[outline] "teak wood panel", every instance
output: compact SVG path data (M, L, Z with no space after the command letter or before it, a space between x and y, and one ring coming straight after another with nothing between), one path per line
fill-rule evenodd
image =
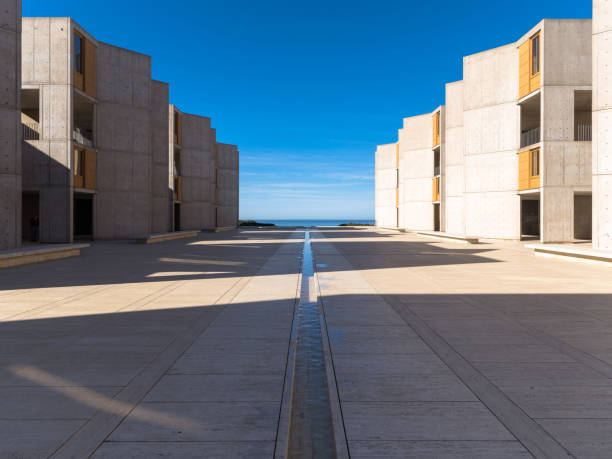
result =
M440 112L436 112L433 116L433 124L432 131L433 135L432 140L432 146L434 147L440 144Z
M533 47L533 40L537 37L542 37L539 31L523 44L519 46L519 99L524 97L541 88L541 67L542 45L541 38L540 39L540 71L532 75L533 65L532 59Z
M97 47L90 41L86 39L84 41L84 90L91 98L96 98L96 58Z
M531 172L533 168L532 160L533 156L533 152L539 151L539 148L534 150L524 151L519 153L519 162L518 179L519 191L535 189L540 187L540 175L532 176Z
M440 201L440 177L434 177L432 181L432 201L435 202Z
M94 190L96 189L97 161L97 155L95 151L85 150L84 178L84 188Z

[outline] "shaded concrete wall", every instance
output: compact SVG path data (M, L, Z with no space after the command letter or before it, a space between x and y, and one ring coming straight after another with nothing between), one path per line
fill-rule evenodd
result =
M169 103L169 87L167 83L157 81L153 81L151 92L152 105L151 110L151 145L152 165L151 174L152 210L151 233L169 232L172 228L172 218L171 209L172 191L168 181L168 173L170 160L168 148L169 140L169 113L168 109Z
M445 231L451 234L465 235L464 202L464 153L463 102L463 81L446 84L445 140L444 169L444 193L442 197L445 204Z
M40 242L72 242L72 153L71 128L73 95L71 62L73 23L69 18L23 18L22 27L22 84L24 88L38 89L40 96L40 140L25 141L23 145L23 190L39 192Z
M96 136L98 149L97 162L97 195L95 201L95 211L96 215L94 233L95 239L123 239L151 233L152 198L151 185L152 168L151 127L151 58L147 56L100 42L97 55L97 99Z
M218 159L217 178L217 191L218 195L216 227L234 227L238 225L239 205L239 154L237 146L223 143L217 143L217 155Z
M434 170L434 161L432 147L433 122L431 114L418 116L404 119L403 128L399 130L400 173L399 171L400 191L400 227L407 230L434 230L434 207L432 203L432 182Z
M574 196L576 192L583 192L591 189L592 167L591 142L575 142L574 137L574 127L575 123L574 104L575 90L590 90L592 82L592 22L588 20L544 20L541 25L543 46L541 102L542 143L541 198L541 241L546 242L558 242L569 241L574 238Z
M216 135L215 130L211 128L211 118L188 114L183 114L182 122L181 176L183 181L182 190L181 217L181 230L195 230L210 229L215 227L215 201Z
M378 145L375 155L375 222L376 226L388 228L398 228L398 212L396 204L397 199L396 192L398 182L397 175L397 143Z
M21 88L21 0L6 0L0 8L0 250L18 248L21 244L21 230L22 144L20 117L21 104L20 100Z
M518 160L517 153L519 144L520 112L516 103L518 94L518 52L515 43L464 58L464 135L465 139L464 162L464 197L466 233L472 236L489 238L520 239L520 199L518 193Z
M593 34L592 38L593 56L593 159L592 167L593 195L593 247L598 249L612 250L612 104L612 38L612 3L608 0L593 0Z

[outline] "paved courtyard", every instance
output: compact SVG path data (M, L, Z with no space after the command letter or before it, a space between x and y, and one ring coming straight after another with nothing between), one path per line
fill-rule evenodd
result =
M326 393L325 406L333 426L328 433L338 457L373 458L421 458L612 457L612 267L536 257L517 243L487 241L472 247L383 230L335 228L308 231L315 273L303 269L306 230L246 229L150 246L121 243L94 243L81 257L0 270L0 457L97 457L262 458L303 457L312 445L306 437L317 421L307 404L311 386ZM321 312L313 346L321 347L325 376L301 380L301 368L314 352L299 353L306 339L299 312L304 305L318 303ZM315 457L331 457L328 451Z

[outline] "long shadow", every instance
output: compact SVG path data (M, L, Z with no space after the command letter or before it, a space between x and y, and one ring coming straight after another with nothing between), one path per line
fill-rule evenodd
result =
M600 448L612 448L612 427L605 421L612 417L612 388L609 383L612 372L612 352L608 331L612 323L612 294L437 294L414 295L331 295L323 298L332 352L342 364L337 369L341 401L361 378L368 388L361 396L369 403L388 400L387 388L403 401L423 398L407 382L411 374L425 379L423 362L432 362L438 373L452 374L443 365L454 365L448 353L454 353L489 386L522 409L527 417L545 426L551 436L578 457ZM17 445L8 429L0 433L0 456L12 445L11 454L28 456L29 448L42 442L56 447L66 439L66 434L49 429L50 423L66 418L65 410L83 420L97 412L120 413L122 408L110 402L118 388L125 387L179 337L201 319L218 317L220 306L200 306L86 315L77 311L67 317L54 317L49 310L44 318L0 323L0 412L27 427L29 440ZM243 331L227 335L217 334L197 348L202 362L224 350L230 357L232 348L216 347L215 341L268 340L272 329L285 328L288 347L290 319L253 330L242 322ZM153 405L140 413L138 421L174 435L178 426L187 429L206 429L200 419L172 416ZM274 311L291 316L292 299L280 301L252 302L230 305L237 312L236 321L241 315L262 318ZM438 346L413 348L417 336L427 341L428 329L435 337ZM420 361L420 367L401 367L408 357L416 362L418 353L432 356ZM353 366L352 359L363 361L368 355L373 359L372 368ZM37 403L37 388L45 388L45 403ZM407 326L411 336L396 335L393 330ZM390 380L379 387L371 387L376 377ZM446 353L439 353L439 345L449 347ZM228 374L237 374L228 362ZM236 352L252 352L238 346ZM589 442L580 441L588 433ZM231 331L231 321L224 325ZM474 381L465 380L469 388Z
M148 283L230 278L256 274L258 268L284 244L295 246L295 251L300 251L304 230L296 230L299 239L288 241L294 231L286 229L269 229L257 230L246 228L232 232L204 233L195 240L189 239L148 246L139 245L126 242L93 242L90 248L82 250L80 257L39 264L27 265L0 271L0 291L50 287L108 285L126 283ZM366 255L364 264L358 264L356 269L379 269L399 267L432 266L498 262L486 254L491 250L483 248L469 249L446 249L428 241L418 242L388 239L393 235L379 233L372 229L348 230L324 230L328 241L356 252L365 254L376 253L374 257ZM280 270L266 271L266 275L281 275L286 273ZM320 244L326 240L314 239L312 244Z

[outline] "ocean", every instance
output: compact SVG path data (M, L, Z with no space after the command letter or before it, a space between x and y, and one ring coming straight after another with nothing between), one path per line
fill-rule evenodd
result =
M260 223L271 223L277 226L302 226L306 227L319 226L338 226L343 223L351 223L369 224L374 225L374 220L351 219L335 220L316 220L312 219L298 220L285 220L263 219L254 219Z

